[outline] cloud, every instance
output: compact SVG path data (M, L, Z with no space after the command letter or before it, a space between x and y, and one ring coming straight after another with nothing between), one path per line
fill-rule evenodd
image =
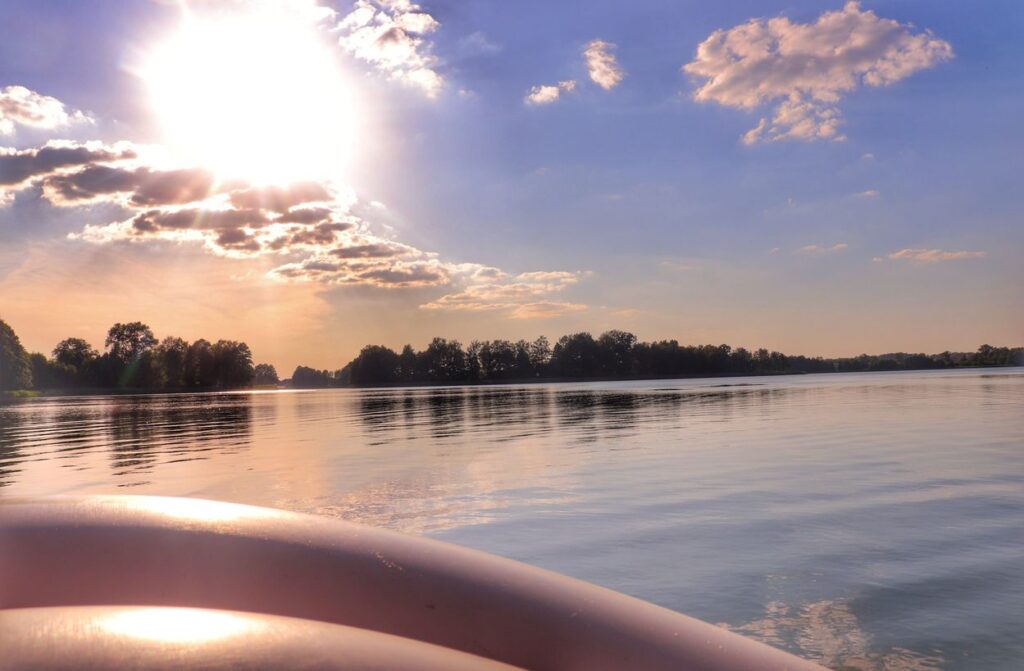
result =
M869 189L853 194L855 198L873 199L878 197L881 193L876 189Z
M191 203L205 199L220 189L211 171L195 168L190 169L158 170L146 166L136 168L94 164L73 172L49 175L42 179L41 183L44 193L51 203L66 206L98 201L119 194L128 194L126 199L132 206L147 206Z
M89 123L93 120L84 112L68 108L65 104L53 97L42 95L22 86L8 86L0 90L0 135L12 135L18 126L50 130L78 123Z
M886 255L889 260L925 263L934 263L959 260L985 258L988 253L981 251L947 251L939 249L915 249L907 248ZM882 260L880 257L875 260Z
M806 255L818 256L839 253L845 251L848 247L848 243L838 243L828 246L814 244L805 246L798 249L795 253Z
M59 140L54 140L38 148L20 149L0 148L0 187L22 188L34 180L54 174L62 170L129 159L137 156L135 149L128 143L108 145L98 142L81 143Z
M462 53L472 56L490 56L501 52L504 47L492 41L482 32L476 31L467 36L459 41L459 48Z
M334 201L335 197L328 185L322 182L312 181L305 181L282 185L275 185L244 188L231 193L229 199L233 206L247 208L261 208L281 213L288 212L298 206L306 204L327 203Z
M35 149L0 149L0 185L9 196L32 187L37 198L56 206L73 207L101 203L116 207L124 214L110 223L87 224L68 238L97 245L158 243L199 245L209 253L234 259L282 258L268 275L280 281L373 286L381 288L448 287L450 292L436 300L433 309L502 311L510 318L536 318L582 309L586 306L548 300L551 295L578 281L580 273L538 271L512 276L499 268L473 263L457 263L441 260L436 253L422 250L377 233L370 219L387 208L375 201L360 203L350 190L329 182L308 181L273 185L255 185L239 180L219 181L207 171L196 167L160 167L152 161L159 154L128 143L107 144L53 141Z
M557 85L540 85L532 87L524 99L524 102L529 105L543 105L550 104L559 100L563 92L568 93L575 91L577 84L575 80L560 81Z
M541 301L537 302L521 304L512 309L509 316L514 319L549 319L587 310L587 306L583 304L549 301Z
M406 0L357 0L351 12L341 18L336 27L339 34L338 43L345 51L377 68L391 78L419 88L429 97L435 97L444 85L444 78L437 72L438 60L432 53L432 43L424 37L438 29L440 25L430 14L421 11L421 7Z
M588 43L583 50L583 54L590 79L603 89L610 90L619 84L623 79L625 75L624 71L620 68L612 51L616 48L616 45L599 39L595 39Z
M848 2L841 10L826 12L810 23L794 23L785 17L754 19L727 30L716 30L699 45L694 60L683 66L683 71L702 82L693 95L698 102L715 102L725 106L749 110L770 104L775 106L771 117L764 117L742 137L745 144L789 139L808 140L845 140L839 130L842 120L838 105L843 96L862 86L877 87L891 84L953 57L952 45L927 31L915 32L913 26L877 16L873 11L861 9L858 2Z
M565 272L526 272L510 278L499 271L492 281L480 276L479 270L474 277L475 283L471 283L461 291L443 296L420 307L428 310L474 312L506 312L511 318L524 319L549 318L586 309L585 305L560 301L549 300L552 295L560 293L568 287L577 283L586 274ZM483 269L487 271L495 271L498 269Z
M115 145L107 145L97 142L80 143L54 140L41 147L25 149L0 148L0 208L12 203L17 193L33 186L48 177L87 166L134 158L136 154L130 143L119 143Z
M311 257L297 263L291 263L280 266L271 271L271 276L285 281L318 282L330 284L355 284L370 285L385 288L404 288L446 285L451 281L449 268L444 264L434 259L403 261L384 263L373 261L351 261L318 257Z

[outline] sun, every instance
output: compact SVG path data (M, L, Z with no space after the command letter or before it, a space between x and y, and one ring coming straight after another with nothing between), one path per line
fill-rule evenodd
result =
M353 152L354 120L350 88L337 67L336 56L310 16L288 10L287 3L268 3L226 14L200 15L184 7L179 28L146 55L138 72L145 83L168 150L180 160L207 167L224 179L240 178L259 183L278 183L309 179L341 179Z

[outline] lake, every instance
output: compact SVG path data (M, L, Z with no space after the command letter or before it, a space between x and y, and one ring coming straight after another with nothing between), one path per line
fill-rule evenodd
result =
M886 671L1021 668L1024 658L1024 371L1020 369L974 370L536 385L38 398L0 405L0 498L53 494L122 493L205 497L333 516L456 542L591 581L730 628L837 668Z

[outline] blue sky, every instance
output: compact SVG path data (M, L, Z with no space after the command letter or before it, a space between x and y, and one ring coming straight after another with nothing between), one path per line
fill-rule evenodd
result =
M330 4L336 14L312 27L340 71L359 129L342 185L357 201L331 215L348 227L331 245L389 245L390 264L310 272L339 253L325 247L251 253L167 229L143 235L137 225L82 238L84 228L127 221L139 212L117 198L57 207L41 193L42 180L23 186L0 212L0 313L32 348L46 350L62 337L82 334L97 343L111 322L142 318L163 335L241 338L284 369L299 363L338 368L365 342L421 344L432 335L472 338L555 336L574 330L631 329L644 339L671 338L832 355L866 351L972 349L983 342L1018 345L1024 335L1021 193L1024 6L1017 3L862 2L860 6L815 2L464 3L423 1L418 8L387 1L367 6L402 25L402 12L430 18L430 30L403 32L419 61L393 59L384 67L339 24L352 14L351 3ZM182 11L171 2L33 2L17 0L0 5L0 88L18 85L90 116L91 122L15 127L0 143L23 153L55 139L161 145L166 139L150 86L135 65L179 27ZM862 33L905 48L891 81L875 86L852 64L853 90L833 88L847 65L842 59L812 80L781 73L785 58L717 74L728 89L700 102L694 98L710 79L681 71L713 33L750 24L821 45L839 34L815 22L843 12L856 19ZM763 117L769 122L789 94L811 104L811 133L742 142ZM605 41L623 78L606 89L590 77L583 52L593 40ZM252 3L203 1L192 9L232 20ZM532 87L576 83L546 105L526 101ZM428 87L403 75L418 67L433 73ZM295 128L273 126L265 134L295 134ZM394 269L422 274L395 281ZM247 224L248 241L266 230ZM728 101L754 100L748 110ZM821 119L840 118L833 131ZM755 93L769 79L776 89Z

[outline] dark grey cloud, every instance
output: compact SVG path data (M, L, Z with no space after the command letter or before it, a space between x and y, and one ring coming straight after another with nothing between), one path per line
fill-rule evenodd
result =
M136 158L137 154L135 150L127 146L110 146L94 143L52 142L42 147L19 150L0 150L0 186L13 186L50 175L58 170L76 167Z
M80 170L51 175L43 179L42 184L48 198L58 204L73 204L115 194L131 193L127 200L131 205L143 207L159 205L186 204L203 200L216 192L232 185L217 185L214 176L210 171L196 168L169 170L157 170L147 167L129 168L105 165L91 165Z
M329 253L333 256L343 259L384 258L407 255L412 249L401 244L388 241L357 244L332 249Z
M207 210L196 208L168 211L160 210L149 210L135 216L131 221L133 231L137 234L155 233L168 230L177 231L189 229L204 230L218 230L247 228L259 228L271 222L268 216L260 210Z

